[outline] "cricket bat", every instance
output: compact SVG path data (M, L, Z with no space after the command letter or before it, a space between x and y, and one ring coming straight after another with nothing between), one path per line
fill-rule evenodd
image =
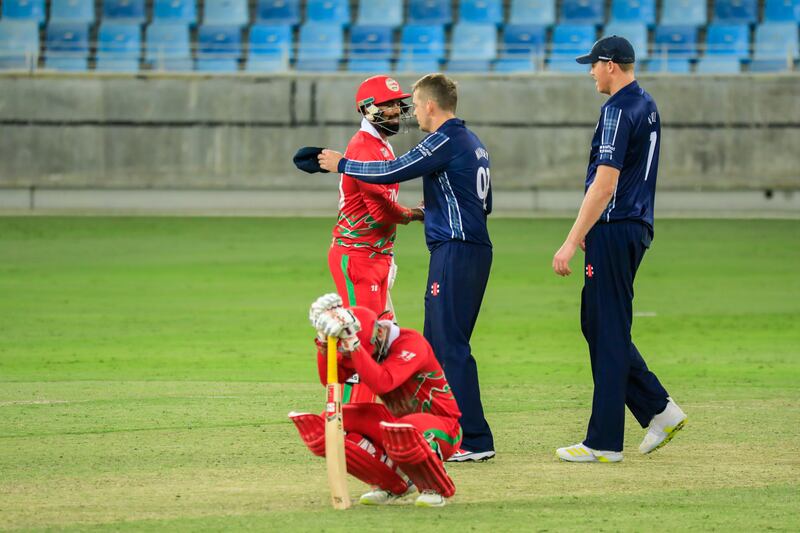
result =
M331 492L332 504L335 509L341 510L349 508L351 504L347 486L343 423L341 397L342 393L341 386L338 382L337 349L337 338L328 336L327 355L327 376L325 422L325 445L328 479Z

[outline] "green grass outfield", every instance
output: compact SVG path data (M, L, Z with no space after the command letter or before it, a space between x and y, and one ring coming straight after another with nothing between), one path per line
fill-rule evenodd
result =
M661 220L636 284L634 339L652 368L689 415L688 426L668 447L646 457L636 451L643 432L628 416L624 463L613 465L559 464L553 450L583 438L591 400L591 375L578 317L582 256L572 262L578 273L564 280L551 273L550 261L572 221L496 219L489 225L495 244L495 264L472 346L478 359L486 413L495 433L498 455L492 462L448 467L459 491L447 508L431 510L402 505L335 512L329 507L324 462L308 453L285 414L292 409L322 411L323 391L317 380L306 308L316 296L333 289L325 263L331 220L218 218L0 218L0 529L225 530L459 531L678 530L800 530L800 220ZM420 226L400 229L398 251L399 274L393 297L403 326L421 327L427 255ZM350 492L355 498L365 487L351 479Z

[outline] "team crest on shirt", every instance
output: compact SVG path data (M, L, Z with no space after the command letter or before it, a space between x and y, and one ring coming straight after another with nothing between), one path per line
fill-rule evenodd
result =
M399 358L406 362L410 361L412 359L417 355L416 353L405 350L403 350L401 354L400 353Z
M594 269L592 265L590 264L589 264L585 267L585 271L586 277L591 278L593 277L594 273Z

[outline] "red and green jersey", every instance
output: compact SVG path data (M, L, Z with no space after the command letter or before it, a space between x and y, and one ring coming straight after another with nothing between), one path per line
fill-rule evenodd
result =
M339 378L343 382L355 372L359 374L361 383L365 384L378 395L392 414L398 418L413 413L427 413L438 416L457 419L461 416L457 403L443 371L430 345L418 331L395 327L395 334L391 335L387 356L380 364L362 347L353 353L350 358L342 358L340 353ZM318 368L321 382L325 383L326 375L326 347L320 343L318 353Z
M377 254L391 255L395 239L397 223L407 224L411 218L411 210L397 203L400 184L378 185L370 184L356 180L343 173L340 178L338 220L333 229L333 245L363 250L373 256ZM394 155L391 145L382 139L376 130L366 119L362 119L361 129L351 138L344 156L351 159L374 161L394 160Z

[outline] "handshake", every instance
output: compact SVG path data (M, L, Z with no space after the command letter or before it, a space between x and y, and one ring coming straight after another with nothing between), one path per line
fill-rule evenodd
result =
M322 343L326 343L329 336L340 339L340 349L345 352L354 352L360 345L357 334L362 329L358 320L350 310L343 307L342 297L335 293L329 293L318 298L311 306L309 312L309 320L317 332L317 339Z

